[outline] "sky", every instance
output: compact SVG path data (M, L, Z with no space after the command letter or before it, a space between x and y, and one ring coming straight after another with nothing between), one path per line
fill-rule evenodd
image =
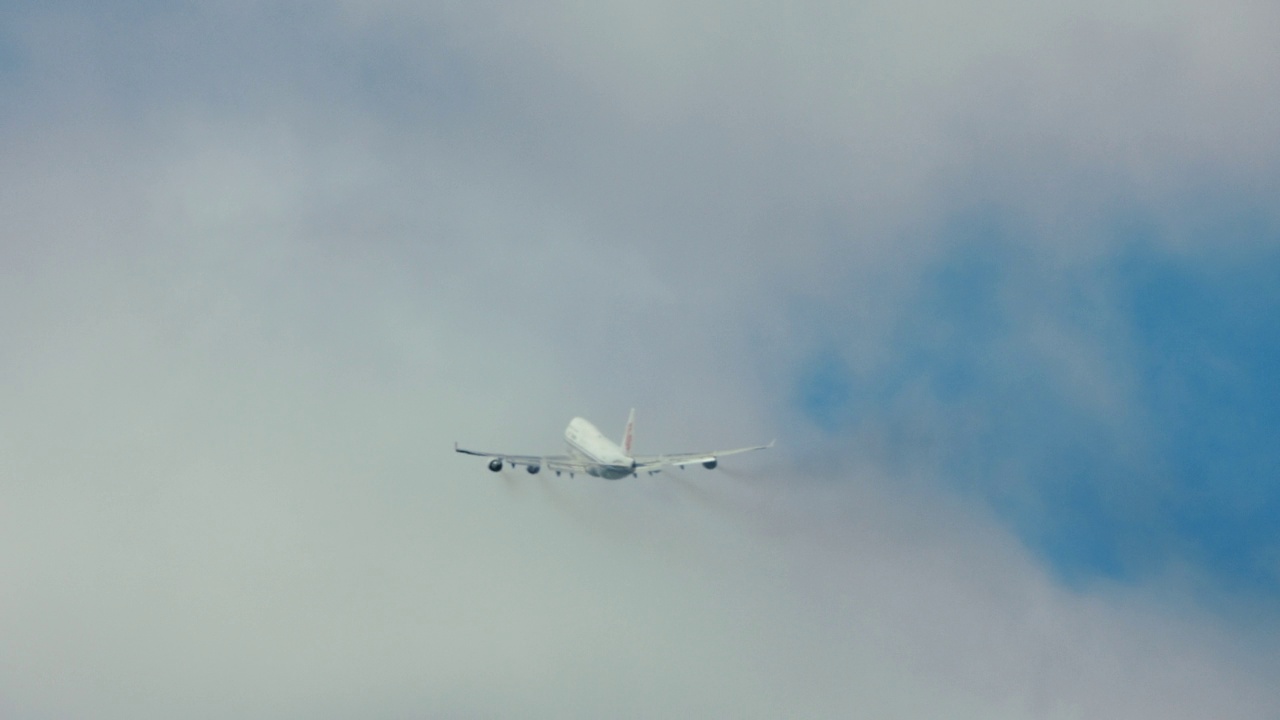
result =
M1280 7L1268 2L1078 2L1051 8L1011 2L428 2L410 0L166 3L0 2L0 718L562 718L631 717L1274 718L1280 715L1280 153ZM451 445L522 454L560 452L567 419L583 415L616 438L634 406L638 453L697 451L777 441L776 448L701 468L615 482L489 470Z

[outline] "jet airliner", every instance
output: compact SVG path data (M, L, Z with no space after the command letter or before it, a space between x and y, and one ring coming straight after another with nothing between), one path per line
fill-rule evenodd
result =
M560 475L566 471L572 476L579 472L603 479L614 480L644 472L651 475L666 467L683 467L693 464L701 464L708 469L714 469L721 457L773 447L773 441L765 445L702 453L689 453L651 456L632 455L635 410L631 409L621 446L609 439L591 423L580 417L573 418L565 429L564 436L570 455L531 456L473 451L455 446L455 452L490 458L489 469L495 472L501 471L505 463L513 467L524 466L529 474L536 474L544 467Z

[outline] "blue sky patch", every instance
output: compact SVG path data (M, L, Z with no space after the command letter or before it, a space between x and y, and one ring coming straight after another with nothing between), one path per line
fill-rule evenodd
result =
M1227 574L1238 583L1274 591L1280 590L1280 572L1274 550L1280 546L1280 374L1280 252L1273 250L1249 258L1174 260L1158 257L1129 258L1121 265L1120 282L1131 318L1141 399L1147 409L1175 492L1169 518L1191 559Z
M807 367L802 370L796 386L796 400L803 414L822 429L828 432L833 432L853 421L853 378L848 366L837 351L828 349L811 357Z
M1078 271L1084 292L1070 287L1076 279L1037 263L1016 224L993 212L974 213L947 226L950 251L922 274L915 300L899 311L890 360L860 373L856 347L818 352L801 372L796 395L799 408L818 428L833 434L870 429L889 441L890 460L900 464L927 457L932 475L992 506L1011 528L1070 584L1086 584L1093 579L1140 580L1183 564L1197 567L1222 587L1280 599L1280 241L1261 211L1228 206L1217 217L1202 205L1177 227L1198 247L1215 248L1214 238L1228 238L1233 251L1174 254L1159 244L1159 225L1130 218L1111 229L1124 252ZM1120 419L1074 397L1070 386L1056 380L1052 361L1032 341L1035 327L1065 327L1095 347L1117 377L1134 379Z

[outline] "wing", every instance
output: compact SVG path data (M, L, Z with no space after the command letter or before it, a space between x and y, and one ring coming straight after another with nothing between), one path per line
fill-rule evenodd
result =
M499 458L514 465L519 465L523 466L532 465L542 465L544 460L556 459L554 455L550 457L515 455L500 453L494 453L470 450L458 447L455 443L455 451L459 453L482 457L495 458Z
M589 466L575 458L566 455L534 456L516 455L478 451L461 448L455 442L455 451L464 454L482 457L498 459L512 466L522 466L528 468L545 468L549 470L560 472L586 472Z
M714 467L719 458L732 455L770 448L774 446L774 440L765 445L701 453L690 453L653 456L634 456L637 471L644 471L650 473L659 472L661 468L674 466L682 468L692 464L710 464L709 467Z

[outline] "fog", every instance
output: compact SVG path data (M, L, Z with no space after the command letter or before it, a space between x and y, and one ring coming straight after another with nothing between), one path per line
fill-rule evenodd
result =
M1265 121L1279 96L1264 27L1274 27L1275 10L1240 2L1210 14L1190 5L1163 10L1136 3L1041 14L1000 4L839 8L811 2L776 11L719 4L232 3L221 10L128 5L12 9L3 35L0 114L0 716L15 717L1274 717L1279 709L1273 605L1227 616L1196 601L1201 567L1133 580L1066 583L995 509L939 479L951 472L927 442L891 462L889 430L871 421L830 428L797 398L814 355L841 350L854 370L890 363L901 328L894 322L926 274L946 256L949 211L995 194L1027 211L1030 284L1067 272L1115 249L1075 231L1111 192L1174 206L1181 190L1169 173L1204 167L1253 194L1273 184L1274 133ZM563 425L575 414L616 437L635 406L638 453L680 452L779 440L776 448L700 468L620 481L491 472L451 444L512 453L560 453ZM1122 441L1141 436L1130 402L1132 377L1113 361L1105 330L1087 338L1037 317L1027 323L1046 353L1042 373L1106 419ZM891 411L947 426L968 422L925 396ZM1171 252L1199 255L1194 239L1167 239Z

